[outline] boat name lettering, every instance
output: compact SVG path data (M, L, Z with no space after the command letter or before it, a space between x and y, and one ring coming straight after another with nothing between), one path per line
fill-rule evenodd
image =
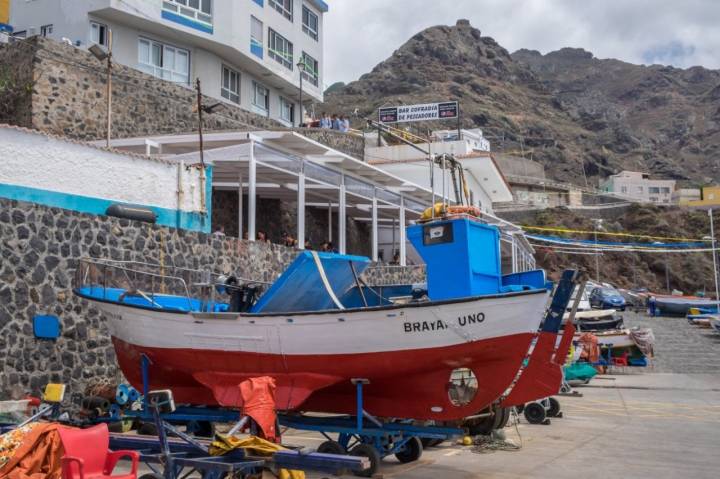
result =
M471 314L462 317L458 317L458 324L461 326L465 326L468 324L482 323L485 319L484 313L480 312L479 313Z
M441 320L434 321L403 322L404 332L409 333L415 332L438 331L446 329L449 327L446 323ZM482 323L485 319L485 314L481 312L478 313L470 314L456 318L459 326L466 326L470 324Z

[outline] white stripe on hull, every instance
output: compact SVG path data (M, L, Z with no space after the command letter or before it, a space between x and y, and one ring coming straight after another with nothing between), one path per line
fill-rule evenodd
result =
M451 303L387 309L373 309L281 316L237 315L198 315L151 311L107 303L97 304L107 314L112 335L122 341L142 347L192 349L250 352L291 355L309 355L353 354L443 347L462 343L537 331L542 318L548 294L543 292L527 294L502 296Z

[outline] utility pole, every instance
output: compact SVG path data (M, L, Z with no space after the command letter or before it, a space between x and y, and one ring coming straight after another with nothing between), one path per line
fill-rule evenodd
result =
M206 210L206 196L205 198L206 181L204 157L203 130L203 109L202 100L201 83L199 78L196 79L197 102L198 122L199 144L200 168L201 186L200 190L201 204L201 208L204 213Z
M107 67L107 117L106 121L107 125L106 140L106 145L109 149L111 136L112 120L111 114L112 110L112 37L113 39L112 30L108 28L107 30L108 44Z
M595 227L594 232L594 236L596 251L595 250L596 258L596 281L600 284L600 266L599 255L600 255L598 247L598 230L602 228L603 219L593 219Z
M710 226L711 238L713 261L713 266L715 283L716 305L718 314L720 314L720 290L718 278L717 251L714 229L713 212L712 207L708 212L710 219Z

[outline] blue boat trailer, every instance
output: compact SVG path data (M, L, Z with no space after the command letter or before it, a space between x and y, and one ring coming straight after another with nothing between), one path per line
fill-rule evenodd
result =
M242 478L259 475L263 469L270 467L282 469L313 471L332 474L342 474L348 471L361 471L370 467L370 461L365 458L288 449L273 452L271 456L253 455L246 450L238 448L220 456L211 456L209 441L202 441L180 430L164 419L171 418L178 421L183 417L203 418L203 420L222 417L221 410L215 415L207 415L202 411L186 411L173 418L176 411L170 391L149 392L146 399L158 433L157 437L142 436L126 434L111 434L110 445L111 450L134 450L140 454L140 458L153 472L142 477L146 479L172 479L185 478L196 472L204 479ZM241 419L238 425L243 424L247 420ZM238 413L234 412L234 417L238 418Z
M437 443L465 435L465 430L461 428L442 427L419 424L410 419L376 418L363 409L363 386L370 382L365 379L352 379L356 392L356 415L306 415L289 412L278 412L277 416L279 425L301 431L309 431L321 433L327 440L318 447L316 453L311 454L288 451L276 454L280 461L277 465L295 464L312 466L316 470L320 470L324 460L336 473L341 465L345 470L353 470L356 475L370 477L379 469L381 459L393 454L402 462L411 462L420 458L423 450L422 438ZM112 422L127 418L154 422L159 437L167 431L196 446L203 443L175 428L173 424L195 425L203 423L235 423L232 433L249 425L251 433L255 433L252 421L247 422L238 410L201 406L173 406L171 411L157 411L151 399L153 394L149 389L149 367L152 361L144 354L141 359L141 368L143 384L142 408L138 410L126 410L122 416L98 417L99 421ZM131 441L117 444L131 449L148 443L139 436L115 434L113 441ZM146 454L148 461L155 461L157 453L156 448ZM348 460L363 459L362 463L338 461L338 457ZM168 442L169 448L177 447L177 441ZM186 463L188 459L180 457L180 463ZM170 476L165 479L173 479L179 476ZM168 441L160 438L160 443ZM208 463L216 463L215 458Z

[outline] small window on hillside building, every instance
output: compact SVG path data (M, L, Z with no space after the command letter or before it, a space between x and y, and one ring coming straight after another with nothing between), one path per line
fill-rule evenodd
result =
M222 67L222 77L221 96L235 103L240 104L240 73L224 65Z
M96 22L90 21L90 37L91 43L106 47L108 46L108 41L107 32L108 30L106 25Z
M53 26L52 24L48 24L40 27L40 35L44 37L47 37L53 34Z

